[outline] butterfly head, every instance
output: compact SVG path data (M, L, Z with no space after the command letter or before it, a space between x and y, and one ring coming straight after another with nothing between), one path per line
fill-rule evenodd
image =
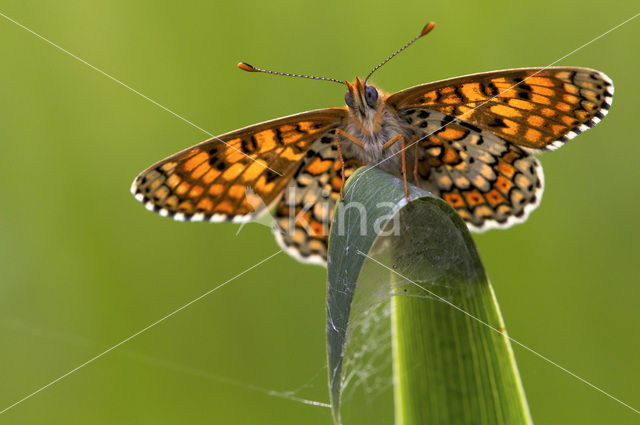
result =
M374 86L365 84L357 77L354 84L347 82L348 91L345 95L345 101L350 111L358 118L362 121L366 120L368 118L373 118L380 107L382 101L380 93Z

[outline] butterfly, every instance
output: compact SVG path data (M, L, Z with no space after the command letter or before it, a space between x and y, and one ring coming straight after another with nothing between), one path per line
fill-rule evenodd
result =
M448 202L473 231L507 227L524 221L541 200L544 183L542 166L532 154L557 149L569 140L598 123L607 113L612 103L613 83L605 74L592 69L569 67L521 68L475 74L419 85L388 95L366 82L372 73L431 30L435 24L429 22L420 34L372 70L364 80L358 78L352 83L326 78L280 73L261 69L245 63L237 64L242 70L332 81L346 85L345 107L314 110L253 125L210 139L173 155L149 167L133 180L131 191L148 209L180 221L247 221L272 211L275 236L279 244L295 258L306 263L326 264L329 228L335 205L341 200L343 183L356 169L364 165L375 166L408 181L429 191Z

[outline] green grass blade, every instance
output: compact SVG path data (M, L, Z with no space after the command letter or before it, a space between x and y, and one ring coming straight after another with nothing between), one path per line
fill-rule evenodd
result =
M406 203L402 181L377 169L359 169L345 186L345 201L337 209L331 231L328 269L327 332L330 390L335 423L391 423L392 419L398 425L447 424L530 424L531 420L511 349L494 295L471 237L463 221L447 203L418 188L411 187L411 203ZM366 387L362 397L344 397L350 386L357 382ZM392 389L386 397L380 395L370 383L386 381ZM342 414L346 406L351 413L348 419ZM393 415L384 414L383 409L394 410ZM389 374L372 378L369 373Z

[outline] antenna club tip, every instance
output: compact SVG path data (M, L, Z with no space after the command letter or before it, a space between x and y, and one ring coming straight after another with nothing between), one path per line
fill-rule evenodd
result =
M248 64L244 62L239 62L237 65L238 68L244 71L251 72L259 72L258 70L251 65Z
M435 27L435 23L433 22L428 22L422 30L420 35L421 37L427 34Z

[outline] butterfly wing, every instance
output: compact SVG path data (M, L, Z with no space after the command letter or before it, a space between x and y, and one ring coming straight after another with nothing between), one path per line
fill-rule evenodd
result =
M606 75L596 70L581 68L554 67L550 68L525 68L490 72L465 76L417 86L395 93L386 100L387 104L397 109L426 108L458 118L497 135L504 140L532 150L556 149L575 136L598 123L607 113L611 105L614 85Z
M327 256L329 228L336 205L340 198L340 188L343 180L340 162L335 141L335 130L331 130L322 137L314 141L289 184L275 210L274 233L279 244L291 255L301 262L325 265ZM353 144L343 143L340 148L344 162L344 180L348 179L355 170L364 164L356 157Z
M251 126L210 139L160 161L141 173L133 182L131 190L135 197L151 210L178 220L247 221L258 215L279 198L291 178L299 167L300 162L315 140L341 124L347 112L339 107L302 113ZM249 197L256 195L261 199L262 210L254 208L259 204Z
M492 133L439 112L423 109L400 110L400 117L411 124L419 142L409 149L409 155L415 160L417 155L415 175L420 186L432 192L452 205L472 230L481 231L491 228L506 227L525 220L530 212L539 204L543 189L543 171L537 159L518 146L508 142Z

